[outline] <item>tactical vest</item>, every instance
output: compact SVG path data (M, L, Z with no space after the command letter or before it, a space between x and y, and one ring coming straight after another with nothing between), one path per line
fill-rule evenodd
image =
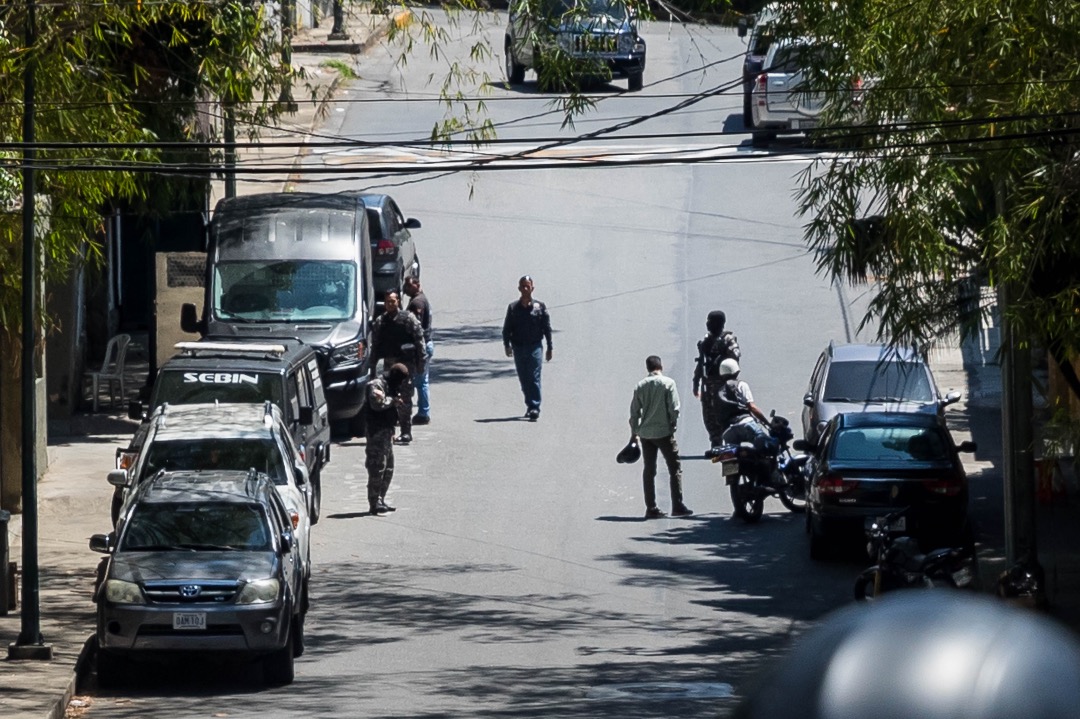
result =
M702 368L704 378L712 380L719 379L719 366L722 361L729 358L738 359L736 355L730 351L730 346L726 338L733 333L725 332L719 337L708 336L698 342L699 358Z

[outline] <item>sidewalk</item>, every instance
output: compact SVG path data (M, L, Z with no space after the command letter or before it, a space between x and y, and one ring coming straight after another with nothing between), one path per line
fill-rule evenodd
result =
M95 625L95 605L91 600L95 570L102 556L88 550L89 536L108 532L112 489L105 477L114 467L114 449L127 445L138 423L126 418L126 406L110 407L106 401L98 414L77 415L63 426L49 425L48 466L38 484L38 542L40 634L52 653L52 660L7 660L7 646L16 642L22 631L21 582L18 608L0 616L0 713L4 719L63 719L71 702L71 716L75 716L81 699L76 695L79 680L89 669ZM310 85L324 91L341 81L334 64L355 67L360 60L357 54L382 38L393 19L357 13L346 18L347 41L329 41L332 19L319 28L300 30L294 39L293 66L303 69ZM262 133L268 142L305 136L320 125L323 116L304 88L296 88L297 111L281 123L282 127ZM144 385L148 367L146 337L135 337L128 355L129 388ZM242 151L242 162L251 165L283 165L296 158L296 149L265 147ZM10 560L23 570L22 515L13 515L9 524ZM271 183L238 182L238 195L288 188L289 176L285 174Z

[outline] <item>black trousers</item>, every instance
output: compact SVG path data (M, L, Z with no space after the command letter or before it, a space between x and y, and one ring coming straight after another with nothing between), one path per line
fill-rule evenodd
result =
M662 454L667 465L670 479L670 492L673 509L683 505L681 463L678 454L678 447L674 436L652 439L640 437L643 463L643 480L644 496L647 509L656 508L655 479L657 472L657 458L658 452Z

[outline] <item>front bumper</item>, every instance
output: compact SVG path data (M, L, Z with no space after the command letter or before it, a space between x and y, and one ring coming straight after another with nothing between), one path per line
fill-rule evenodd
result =
M97 639L100 649L114 653L212 651L263 654L282 648L287 640L289 628L289 608L285 603L269 605L235 606L224 607L195 604L128 605L104 604L99 608ZM188 613L206 612L206 629L173 629L173 616L177 612Z

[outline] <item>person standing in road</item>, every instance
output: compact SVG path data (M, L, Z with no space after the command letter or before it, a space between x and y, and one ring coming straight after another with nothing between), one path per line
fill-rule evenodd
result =
M412 418L412 425L427 425L430 421L429 372L431 359L433 355L432 326L432 315L430 305L417 277L411 276L405 279L404 292L410 299L406 309L417 317L422 327L425 346L426 360L422 370L417 376L414 382L417 394L417 413Z
M553 359L552 333L549 315L545 304L533 298L534 283L530 275L520 277L518 288L521 296L519 300L509 304L503 326L502 336L506 357L513 356L517 374L526 405L526 417L533 422L540 416L541 397L541 371L544 358L543 344L546 340L546 361Z
M384 499L394 474L393 435L399 416L398 410L403 401L400 395L402 385L408 381L409 371L405 364L395 363L384 374L369 381L366 391L366 400L362 410L365 414L365 467L368 474L367 495L370 514L375 515L395 510Z
M661 518L667 515L656 505L655 484L658 451L663 455L668 468L673 516L689 516L694 513L683 503L681 465L675 438L680 408L680 402L675 381L664 375L661 358L652 354L645 362L648 375L636 385L630 407L630 426L632 439L637 439L642 451L644 497L646 506L645 519Z
M712 447L719 446L725 426L722 420L719 405L719 393L725 383L719 372L720 364L726 359L740 360L741 353L736 336L731 332L725 330L726 317L724 312L718 310L708 313L706 324L708 334L697 343L698 355L693 376L693 395L701 400L703 421Z
M384 368L399 362L408 368L408 374L400 386L400 394L402 401L398 406L400 433L396 441L405 444L411 442L412 410L413 387L411 377L418 376L425 371L426 359L423 330L415 314L401 310L400 295L396 290L389 290L384 297L384 312L377 317L372 326L370 367L374 378L379 360L383 360Z

